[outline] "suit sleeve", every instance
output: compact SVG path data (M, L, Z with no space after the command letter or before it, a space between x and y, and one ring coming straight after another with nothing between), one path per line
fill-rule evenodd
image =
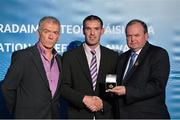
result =
M126 93L125 97L127 104L129 104L143 100L148 99L149 99L152 97L153 97L157 96L165 92L167 81L169 76L170 66L168 54L165 49L160 49L160 50L156 52L151 60L152 60L150 67L150 73L147 75L149 75L146 81L146 85L141 85L139 84L126 86ZM135 77L134 79L136 79Z
M23 68L22 70L22 65L24 61L19 60L21 59L18 53L16 52L12 54L11 64L5 76L2 86L2 91L5 98L5 100L7 104L7 106L11 114L15 111L14 110L16 102L16 95L18 86L22 76Z
M72 74L71 71L70 60L69 56L65 53L64 52L62 65L63 67L63 74L62 81L60 87L61 95L72 104L76 106L77 108L81 108L85 106L84 105L82 101L84 96L85 95L77 91L72 88L73 84L72 80L73 80L72 76L70 75Z

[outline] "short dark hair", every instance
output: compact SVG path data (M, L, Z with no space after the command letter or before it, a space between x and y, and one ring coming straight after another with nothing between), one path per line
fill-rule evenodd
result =
M103 27L103 22L101 18L95 15L90 15L86 17L83 21L83 30L85 27L85 25L87 21L92 20L96 20L100 22L101 26L102 29Z
M129 21L126 26L125 31L127 35L127 28L132 25L136 23L140 23L144 29L144 33L148 33L148 29L146 23L138 19L134 19L130 21Z
M43 26L44 21L52 21L54 23L59 25L60 27L60 21L56 18L52 16L44 16L44 17L40 19L39 24L38 31L41 31Z

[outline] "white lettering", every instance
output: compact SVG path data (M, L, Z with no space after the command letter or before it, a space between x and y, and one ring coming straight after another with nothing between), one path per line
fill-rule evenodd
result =
M19 26L16 24L12 24L12 32L14 33L18 33L19 30Z
M22 25L14 24L7 24L3 25L5 24L0 24L0 32L3 33L33 33L37 31L38 27L38 25L28 24L20 24Z
M62 53L66 51L67 49L67 44L57 44L56 43L55 48L58 53Z
M2 32L4 32L3 29L3 24L0 24L0 32L4 33Z
M155 34L155 32L153 26L149 26L148 29L148 33L151 34Z
M12 44L13 44L14 47L14 43L9 43L4 43L5 47L6 47L6 51L9 52L10 50L10 46L12 46Z
M3 52L12 52L22 49L24 49L31 46L31 44L21 43L15 43L17 44L13 43L0 43L0 51Z
M70 34L72 33L72 25L67 25L67 33Z
M11 33L10 25L8 23L5 27L4 32L8 32Z
M33 33L37 31L38 29L38 25L28 24L20 24L22 25L14 24L0 24L0 33ZM82 34L83 30L83 26L81 25L61 25L61 33L64 34L64 33L67 34ZM104 25L105 33L106 34L125 34L125 26L121 25L122 26L118 25L106 25L105 27ZM148 26L149 35L150 34L155 34L155 32L153 26Z
M81 33L81 27L79 25L75 25L73 28L73 32L76 34Z
M0 51L3 52L4 52L4 49L2 43L0 43Z
M22 33L22 32L27 33L26 26L23 24L21 27L19 32Z
M106 47L115 51L118 51L120 53L127 51L129 49L127 45L125 45L119 44L121 45L117 44L107 44Z

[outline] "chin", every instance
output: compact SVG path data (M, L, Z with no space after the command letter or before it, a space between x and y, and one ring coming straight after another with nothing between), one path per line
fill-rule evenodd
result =
M50 46L46 46L46 49L52 49L54 47Z

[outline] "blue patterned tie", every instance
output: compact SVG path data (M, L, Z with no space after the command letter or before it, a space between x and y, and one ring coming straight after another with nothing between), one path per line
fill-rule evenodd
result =
M93 90L95 90L97 78L97 65L96 52L95 50L91 50L92 57L90 67L90 72L92 80L93 88Z
M135 52L132 52L131 55L129 66L127 70L126 74L130 71L135 61L135 59L137 55Z

